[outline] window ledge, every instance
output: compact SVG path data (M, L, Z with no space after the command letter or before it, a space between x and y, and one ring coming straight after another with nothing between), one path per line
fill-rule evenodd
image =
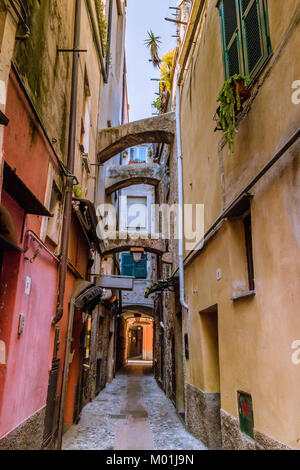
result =
M256 295L256 291L254 290L250 291L244 292L243 293L232 296L231 299L233 301L235 301L246 298L253 297Z

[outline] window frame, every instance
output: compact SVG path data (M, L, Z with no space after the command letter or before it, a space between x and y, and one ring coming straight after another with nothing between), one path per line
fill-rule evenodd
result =
M269 23L268 8L267 0L251 0L244 13L243 10L242 0L235 0L237 19L237 26L235 34L237 39L238 56L239 64L239 73L250 77L250 85L253 83L272 54ZM249 72L249 56L248 52L245 22L244 23L245 18L252 8L254 3L256 3L259 12L258 16L260 37L262 56L253 69ZM220 0L217 5L220 16L222 41L223 55L223 61L226 81L231 76L229 66L230 66L228 58L228 48L233 44L233 35L228 45L226 42L225 16L224 11L224 0Z

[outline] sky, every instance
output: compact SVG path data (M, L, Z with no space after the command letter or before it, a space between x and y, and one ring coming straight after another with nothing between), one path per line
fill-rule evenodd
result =
M169 9L170 6L177 6L177 0L127 0L127 21L126 44L127 76L130 111L129 110L130 121L133 121L150 117L156 111L150 106L157 97L154 93L158 92L158 82L150 79L159 77L159 71L149 62L150 56L150 50L145 46L144 42L147 37L147 31L152 30L155 36L160 36L162 41L159 52L160 57L176 46L176 39L171 36L176 34L176 24L164 20L165 16L171 18L174 11Z

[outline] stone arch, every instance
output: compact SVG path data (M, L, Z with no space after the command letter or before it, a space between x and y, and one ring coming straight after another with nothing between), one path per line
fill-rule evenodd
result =
M140 304L129 304L123 305L122 310L122 315L126 318L132 318L136 316L134 315L139 315L153 318L154 316L154 308L146 304L142 304L138 303Z
M149 235L148 238L141 238L135 239L131 238L123 239L119 236L114 239L103 240L103 247L102 252L103 256L125 252L129 252L133 248L143 248L147 252L159 255L163 255L166 251L166 247L165 240L159 239L151 239L151 235Z
M98 147L97 151L99 163L104 163L111 158L126 149L131 147L145 143L162 143L171 144L173 143L176 130L175 112L170 112L146 119L132 122L123 125L105 129L99 132L98 139Z
M105 182L105 186L106 194L109 195L118 190L131 186L141 184L146 184L156 186L159 184L163 177L163 167L158 164L137 164L139 165L134 165L114 166L108 169L108 174Z

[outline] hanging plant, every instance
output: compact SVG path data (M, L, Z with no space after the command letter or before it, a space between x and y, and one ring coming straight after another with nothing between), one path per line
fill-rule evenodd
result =
M236 116L241 110L243 102L250 97L250 92L247 88L250 78L239 74L235 74L226 80L216 100L221 103L218 111L220 123L226 139L229 145L230 150L234 153L234 140L233 136L236 129Z

